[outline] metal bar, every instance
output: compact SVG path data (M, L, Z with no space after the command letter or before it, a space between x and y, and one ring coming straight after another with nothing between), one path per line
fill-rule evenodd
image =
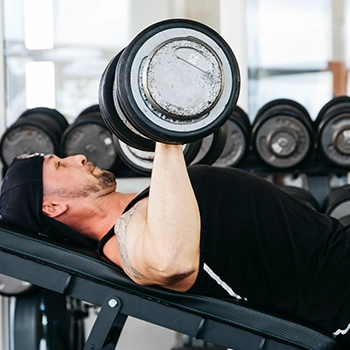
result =
M91 350L114 349L122 329L126 320L127 316L118 314L122 306L121 300L115 295L112 295L107 297L107 298L103 304L84 347L84 350ZM116 320L119 315L123 318L118 317L118 326L112 327ZM113 334L109 333L114 330L117 330Z

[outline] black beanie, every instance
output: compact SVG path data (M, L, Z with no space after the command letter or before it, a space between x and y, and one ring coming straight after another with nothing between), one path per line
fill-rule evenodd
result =
M44 234L54 238L62 240L67 239L85 247L91 248L95 248L98 243L85 237L66 225L56 220L49 217L42 212L43 190L42 170L44 158L44 154L35 154L30 156L14 158L7 170L1 187L0 208L2 219L21 228Z

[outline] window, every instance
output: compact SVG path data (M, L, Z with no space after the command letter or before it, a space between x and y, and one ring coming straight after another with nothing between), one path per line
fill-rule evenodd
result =
M100 76L108 62L121 49L127 45L128 35L128 0L102 0L98 2L91 0L3 0L4 49L6 72L6 126L10 125L17 120L18 116L28 108L39 107L57 108L70 122L85 108L98 102L98 93L97 88Z
M248 86L249 92L249 115L253 120L258 109L271 100L279 98L287 98L295 100L303 105L309 112L313 120L322 106L334 96L333 75L330 63L342 61L346 66L346 57L350 57L349 53L350 47L346 47L346 36L349 32L349 2L342 0L312 0L308 1L298 0L289 1L269 0L247 0L246 5L248 74L249 78ZM348 72L346 74L341 79L346 80Z

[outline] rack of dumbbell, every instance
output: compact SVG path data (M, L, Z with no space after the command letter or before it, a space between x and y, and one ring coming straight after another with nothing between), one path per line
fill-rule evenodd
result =
M314 120L303 106L297 102L289 99L277 99L269 102L262 106L254 118L250 119L240 107L236 106L225 123L212 133L199 140L182 145L187 165L204 164L221 167L236 167L258 174L279 185L292 184L310 192L315 198L320 208L324 207L324 203L330 192L341 186L347 187L350 164L350 96L334 97L323 106ZM53 153L63 157L76 154L85 154L88 160L101 168L112 171L118 178L139 177L147 177L151 175L154 153L152 148L145 150L137 146L133 147L123 141L110 131L101 114L98 104L85 108L75 119L73 123L69 125L66 118L57 110L42 107L27 110L5 131L0 140L0 155L5 172L12 158L21 154L28 154L36 152Z

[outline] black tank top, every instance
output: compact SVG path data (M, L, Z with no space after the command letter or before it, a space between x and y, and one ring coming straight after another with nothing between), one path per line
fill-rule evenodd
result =
M217 297L231 296L257 304L270 307L321 325L334 332L350 323L350 267L349 258L350 240L349 229L344 228L338 221L320 213L301 203L268 181L257 176L235 168L223 168L201 165L187 168L199 207L201 219L200 266L197 279L188 292ZM148 188L135 198L126 209L130 209L136 202L148 195Z
M114 225L103 237L98 243L97 250L98 255L103 255L103 249L107 242L115 235L114 229ZM149 196L149 188L147 188L142 191L133 199L130 202L125 208L123 212L123 214L127 212L129 210L138 202L142 199Z

